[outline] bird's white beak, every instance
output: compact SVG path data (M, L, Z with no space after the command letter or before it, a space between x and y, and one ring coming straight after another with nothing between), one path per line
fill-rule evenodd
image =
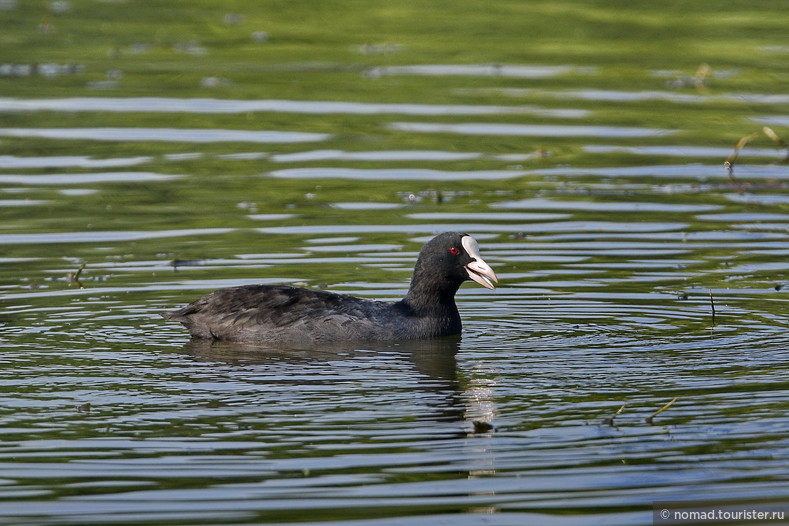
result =
M472 237L467 235L462 238L461 242L464 248L469 255L474 260L465 266L467 272L470 279L478 283L488 289L495 289L494 282L498 283L498 278L493 270L482 258L479 253L479 247L477 241Z

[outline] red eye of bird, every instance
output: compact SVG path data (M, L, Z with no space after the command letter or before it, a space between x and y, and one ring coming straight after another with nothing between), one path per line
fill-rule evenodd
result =
M456 255L460 252L458 248L454 247L453 247L449 249L449 251L452 255Z

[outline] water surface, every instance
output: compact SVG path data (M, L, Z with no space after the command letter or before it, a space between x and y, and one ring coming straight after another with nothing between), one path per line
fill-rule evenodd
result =
M44 3L0 2L8 27L0 64L28 64L26 75L0 75L0 250L0 523L11 525L305 524L372 525L652 524L654 502L710 500L744 506L765 502L789 510L789 380L789 214L784 43L787 21L784 5L603 6L542 2L459 5L448 29L445 6L338 7L249 5L239 12L187 2L153 14L130 2ZM189 341L185 330L159 316L217 288L258 283L287 284L392 301L404 295L419 248L445 229L472 233L501 280L495 292L467 283L456 297L465 324L462 338L423 342L326 346L309 350ZM62 64L66 73L49 76L33 63Z

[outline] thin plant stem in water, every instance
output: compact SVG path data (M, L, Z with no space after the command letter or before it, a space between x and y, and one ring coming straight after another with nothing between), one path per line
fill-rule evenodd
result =
M726 168L728 177L733 184L734 180L734 165L739 155L740 151L744 147L757 136L757 133L753 133L749 135L741 137L735 145L733 150L724 163L724 167Z
M677 397L675 397L667 403L662 407L646 419L646 422L651 425L653 425L653 421L656 416L665 411L669 408L677 401Z
M626 406L626 403L623 403L615 413L610 417L605 420L605 423L608 425L613 426L614 420L616 417L622 413Z
M712 291L713 290L709 289L709 294L711 311L712 319L712 325L715 326L716 320L715 322L716 312L713 296Z
M782 162L789 162L789 144L784 140L771 128L767 126L763 126L762 130L764 134L780 147L786 150L784 158Z
M84 261L79 268L74 272L68 274L69 283L77 285L80 289L84 288L80 280L81 273L86 268L86 264Z

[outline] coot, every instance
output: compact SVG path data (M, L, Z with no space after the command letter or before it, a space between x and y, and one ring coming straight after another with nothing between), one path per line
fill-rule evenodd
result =
M446 232L435 237L423 247L418 257L408 292L402 300L395 302L382 302L322 291L284 286L256 285L219 289L178 310L163 314L164 318L182 323L195 338L261 343L271 345L315 344L323 342L416 340L461 334L462 323L454 299L455 293L464 281L473 280L490 290L494 288L493 282L498 282L496 274L480 256L478 244L468 233Z

